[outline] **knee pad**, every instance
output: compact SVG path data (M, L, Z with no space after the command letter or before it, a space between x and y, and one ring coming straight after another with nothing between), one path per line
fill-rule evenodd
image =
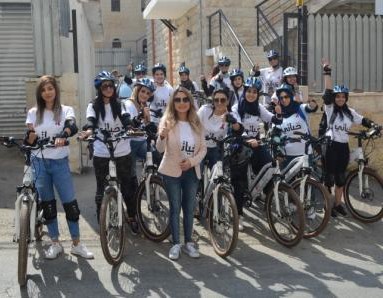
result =
M334 175L335 185L339 187L343 187L345 184L346 178L345 173L338 173Z
M49 221L54 219L57 217L57 213L56 200L52 200L48 201L43 201L41 202L41 206L43 210L43 218L47 221Z
M70 221L75 221L75 222L79 220L80 211L77 202L77 200L73 200L73 201L68 203L64 203L63 205L66 215L66 219Z

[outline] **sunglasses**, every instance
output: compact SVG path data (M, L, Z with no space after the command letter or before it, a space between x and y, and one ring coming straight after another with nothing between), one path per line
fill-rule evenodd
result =
M272 57L267 59L269 60L267 61L278 60L278 57Z
M220 63L219 66L223 66L227 67L230 66L230 63Z
M114 89L114 84L110 83L111 84L103 84L101 87L102 90L105 90L109 88Z
M175 97L174 99L174 103L182 103L180 102L185 103L190 103L190 99L187 97Z
M286 95L285 96L281 96L278 98L282 100L283 98L283 100L286 99L290 99L290 96Z
M217 97L213 99L214 103L223 103L221 104L226 103L227 99L224 97Z

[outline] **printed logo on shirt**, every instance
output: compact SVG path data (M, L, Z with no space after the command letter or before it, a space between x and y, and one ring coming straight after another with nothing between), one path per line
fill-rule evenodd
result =
M257 125L258 126L253 125L249 125L248 130L248 131L253 132L257 132L258 134L259 130L259 126Z
M48 138L47 137L47 131L41 131L40 135L42 139Z
M346 124L345 123L342 125L336 125L335 123L334 127L336 131L342 131L347 132L348 130L348 128Z
M195 148L195 146L190 146L188 142L189 141L183 141L182 144L181 151L186 153L186 155L191 156L193 155Z
M292 131L299 130L303 127L298 123L294 124L290 123L289 122L287 126L283 128L283 132L287 132Z
M166 107L167 104L165 100L161 100L156 102L155 101L155 105L157 108Z

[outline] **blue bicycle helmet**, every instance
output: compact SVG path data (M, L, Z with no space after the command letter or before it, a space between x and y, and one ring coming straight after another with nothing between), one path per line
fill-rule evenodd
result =
M223 57L220 57L218 61L218 65L223 66L229 66L231 64L231 60L226 56L221 56Z
M232 81L237 77L240 76L243 80L244 78L244 74L242 70L238 69L232 69L234 70L230 71L229 76Z
M259 78L255 77L248 77L245 82L244 85L245 88L254 88L258 90L256 91L260 91L262 88L262 82Z
M152 71L153 76L155 72L159 70L163 71L166 77L166 66L164 64L160 63L157 63L153 66Z
M269 59L274 58L279 58L279 53L275 50L271 50L269 51L268 51L266 56L268 60Z
M134 73L142 73L146 74L147 73L147 69L145 65L141 64L137 64L139 65L136 65L134 69Z
M111 82L115 83L116 79L110 72L106 71L101 71L101 72L97 74L94 80L94 85L96 89L99 89L103 81L113 81Z
M347 95L349 94L349 90L346 86L342 85L336 85L335 87L334 85L333 92L334 94L345 93L343 94Z
M283 84L276 89L276 94L278 98L279 98L279 97L282 92L286 92L290 97L293 97L294 95L293 89L292 89L291 85L290 85L286 83Z
M180 67L178 71L179 74L185 73L189 75L190 73L189 67L188 69L187 67L183 65L181 66Z
M147 88L153 93L155 90L155 86L151 80L147 78L144 78L137 80L135 84L136 87L138 85L146 87Z

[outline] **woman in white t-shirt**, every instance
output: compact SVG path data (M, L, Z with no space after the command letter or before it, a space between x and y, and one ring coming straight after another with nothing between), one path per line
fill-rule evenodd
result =
M346 217L347 213L342 203L341 205L346 176L345 174L349 159L350 152L348 143L349 137L348 132L353 124L361 124L366 127L371 128L375 123L359 114L347 105L349 94L348 88L342 85L335 86L332 90L331 67L327 61L323 61L323 71L325 86L325 91L323 96L324 104L324 111L326 115L326 120L327 126L325 134L331 138L331 142L327 147L325 157L325 163L327 174L331 175L335 183L335 202L331 212L332 217L336 217L338 213Z
M36 186L43 209L43 217L45 218L52 244L45 253L46 259L55 259L64 251L59 241L59 232L57 218L57 211L54 188L56 190L63 205L72 241L71 253L86 258L93 258L93 254L80 242L79 224L78 223L80 212L75 195L74 187L68 161L69 149L65 144L67 138L77 133L77 128L73 108L69 106L61 105L60 100L60 93L58 85L54 77L45 75L41 77L38 83L36 91L36 106L28 111L26 122L28 129L26 139L26 143L33 144L39 139L44 139L48 138L55 143L56 148L49 148L39 151L32 160L33 170Z
M156 145L159 152L165 152L158 171L162 174L165 187L170 204L170 223L173 245L170 250L169 255L170 259L175 260L179 258L181 249L179 231L180 211L182 207L183 213L184 236L185 240L184 252L193 258L199 257L199 252L192 241L193 221L193 215L198 184L201 177L200 168L200 164L206 153L205 137L202 125L197 115L195 107L192 103L193 99L192 95L189 90L183 87L178 87L171 98L159 125L159 134Z
M97 97L88 105L86 113L87 122L87 130L81 133L80 138L85 139L94 133L92 132L97 128L109 131L112 135L122 131L132 124L129 112L126 107L126 105L118 100L115 84L115 79L110 72L102 71L94 78L94 84L97 91ZM120 182L122 195L127 207L128 215L128 220L133 234L138 234L138 225L136 219L136 204L134 194L134 186L131 173L132 164L130 140L126 139L120 141L114 145L115 150L114 153L116 164L117 176ZM96 178L97 186L95 199L97 211L97 218L99 221L99 214L105 188L105 179L109 172L109 164L110 154L105 144L98 140L96 140L93 145L94 152L93 155L93 164ZM100 138L104 138L100 132Z

